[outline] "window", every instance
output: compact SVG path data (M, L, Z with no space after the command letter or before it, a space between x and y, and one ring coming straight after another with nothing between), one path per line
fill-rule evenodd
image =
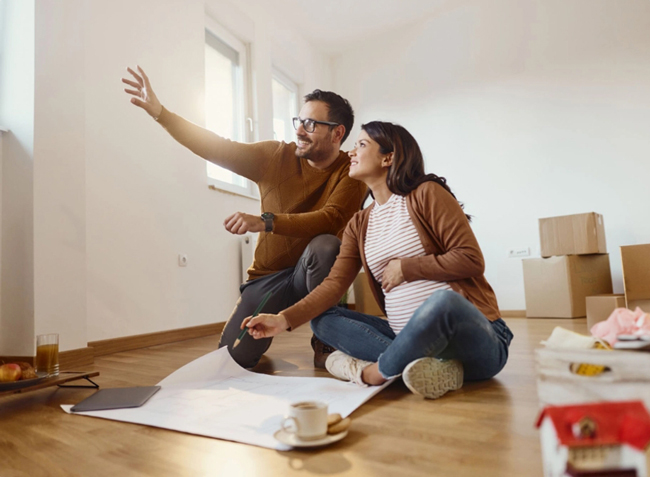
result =
M277 71L274 71L272 81L273 113L273 122L274 140L283 141L288 143L295 140L295 131L292 124L292 118L298 115L297 95L298 88L296 84Z
M205 32L205 127L225 138L240 142L247 142L249 130L245 127L253 122L247 117L246 82L246 46L214 22L209 22ZM207 162L208 183L216 188L249 196L257 196L257 190L254 184L246 179L214 164Z

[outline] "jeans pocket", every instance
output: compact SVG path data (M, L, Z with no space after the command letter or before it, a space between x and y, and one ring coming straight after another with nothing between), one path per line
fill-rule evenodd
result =
M507 346L509 346L514 336L514 335L503 319L499 318L492 323L497 329L499 334L505 339Z
M513 333L508 326L504 323L504 334L507 341L508 347L514 337L514 335Z

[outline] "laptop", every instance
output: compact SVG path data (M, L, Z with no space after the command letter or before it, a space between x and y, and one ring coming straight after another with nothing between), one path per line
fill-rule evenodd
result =
M146 387L132 387L103 389L96 392L96 393L85 399L71 408L71 412L80 412L104 410L140 407L146 403L156 392L160 390L161 386L148 386Z

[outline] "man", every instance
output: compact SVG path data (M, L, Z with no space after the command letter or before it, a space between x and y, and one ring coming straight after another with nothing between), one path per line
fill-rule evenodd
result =
M168 111L158 100L144 71L138 66L138 73L127 67L134 80L122 79L129 87L124 90L132 96L131 102L144 110L167 130L172 137L198 155L256 183L260 191L262 215L258 216L238 212L225 219L224 227L233 234L260 232L248 281L240 287L241 296L222 333L219 347L228 346L232 356L243 367L254 367L270 345L272 338L257 341L246 335L237 347L232 346L239 335L242 321L253 313L268 291L273 293L262 312L277 313L303 298L328 275L338 253L341 233L349 220L360 208L366 189L364 184L348 177L350 157L339 149L350 133L354 119L352 108L347 101L335 93L317 90L307 95L299 117L294 119L298 143L270 141L248 144L227 140ZM313 339L316 366L324 367L323 344Z

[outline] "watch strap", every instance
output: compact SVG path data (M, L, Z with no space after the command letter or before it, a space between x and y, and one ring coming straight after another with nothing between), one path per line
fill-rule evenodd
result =
M273 225L274 215L271 213L266 212L261 215L261 217L265 224L265 232L272 232L273 230Z

